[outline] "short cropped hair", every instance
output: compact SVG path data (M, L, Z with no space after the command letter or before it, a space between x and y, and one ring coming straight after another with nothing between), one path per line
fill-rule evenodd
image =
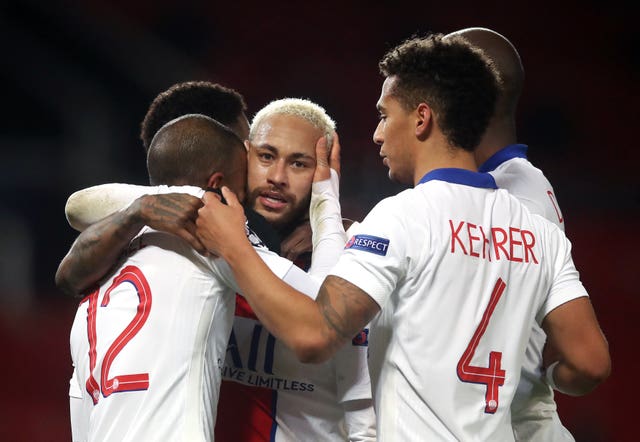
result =
M247 108L243 96L234 90L209 81L189 81L175 84L165 91L159 94L152 102L142 122L140 135L145 151L148 151L151 141L158 130L171 120L186 114L201 114L212 118L225 125L232 127L241 115L245 113Z
M328 145L331 146L333 138L333 132L336 127L334 120L328 115L323 107L307 99L293 98L286 98L277 100L271 102L257 112L252 121L250 128L249 139L252 140L257 129L265 118L274 115L289 115L298 117L308 122L313 126L321 131L327 138Z
M157 131L151 142L147 157L147 166L150 184L155 185L190 185L204 187L211 174L217 172L225 172L236 164L235 159L247 155L242 142L233 131L208 116L197 114L187 114L170 121Z
M479 143L487 127L494 110L499 90L499 76L492 63L480 49L475 48L462 37L450 36L443 40L443 34L433 34L422 38L414 37L391 49L382 59L379 64L380 72L386 77L396 77L395 87L391 92L406 110L413 110L422 102L426 103L433 109L437 123L451 146L473 151Z

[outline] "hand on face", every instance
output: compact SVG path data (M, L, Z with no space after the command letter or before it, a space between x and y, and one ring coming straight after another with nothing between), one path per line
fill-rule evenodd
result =
M226 257L228 252L244 242L247 242L244 210L234 193L223 185L222 193L227 203L226 205L221 202L219 196L212 192L206 192L202 200L205 204L198 211L198 216L195 223L197 228L196 233L199 239L210 252L218 256Z
M330 148L327 144L327 140L326 136L322 136L316 143L316 167L313 179L313 182L316 182L326 180L330 178L330 169L334 169L340 176L340 147L338 135L334 130L332 144Z

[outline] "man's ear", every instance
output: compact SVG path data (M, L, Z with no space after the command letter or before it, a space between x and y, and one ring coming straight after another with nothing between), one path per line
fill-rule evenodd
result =
M220 188L223 184L224 178L224 174L221 172L214 172L209 178L207 182L207 187L216 188Z
M416 123L415 135L421 140L427 138L430 133L433 121L433 114L430 106L425 103L420 103L416 109L417 118Z

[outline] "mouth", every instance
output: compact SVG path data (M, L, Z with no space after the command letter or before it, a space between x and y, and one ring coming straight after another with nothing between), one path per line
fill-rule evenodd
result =
M258 199L261 205L266 208L272 210L281 210L287 206L288 202L286 198L281 194L276 192L263 192L259 194Z

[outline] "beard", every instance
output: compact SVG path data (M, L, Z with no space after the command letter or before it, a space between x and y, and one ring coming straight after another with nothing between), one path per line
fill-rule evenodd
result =
M297 199L294 195L283 193L275 188L255 188L249 192L247 199L247 205L262 216L277 230L282 234L286 236L292 228L304 220L308 218L308 212L311 194L310 192L301 199ZM282 195L287 204L283 209L278 210L267 207L257 201L263 193L274 190Z

